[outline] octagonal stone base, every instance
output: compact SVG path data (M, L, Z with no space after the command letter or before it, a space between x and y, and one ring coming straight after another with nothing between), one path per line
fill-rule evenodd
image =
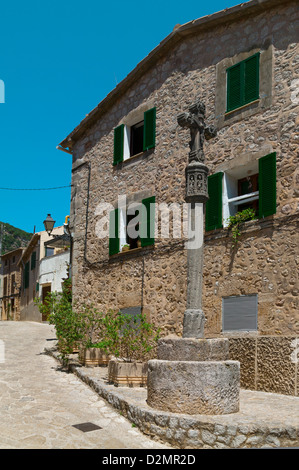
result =
M212 415L234 413L239 411L240 372L240 365L238 361L180 361L158 360L150 360L148 363L148 371L147 402L150 407L160 410L177 413L192 414L210 414Z
M159 339L157 349L157 358L161 360L180 361L223 361L229 359L229 340L225 338L202 339L196 338L182 338L175 336L167 336L167 337Z

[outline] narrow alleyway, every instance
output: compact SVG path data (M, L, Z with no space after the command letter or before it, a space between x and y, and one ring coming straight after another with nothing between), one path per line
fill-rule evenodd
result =
M0 449L166 449L169 448L149 439L123 417L73 374L62 371L54 358L44 354L44 348L51 345L55 339L54 329L51 325L28 322L8 322L0 321ZM89 422L101 428L85 432L73 426Z

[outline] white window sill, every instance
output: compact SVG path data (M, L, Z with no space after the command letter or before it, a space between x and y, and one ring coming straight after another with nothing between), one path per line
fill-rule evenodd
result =
M259 198L259 191L257 191L244 195L228 199L227 201L230 205L231 202L233 205L239 205L240 202L245 203L260 199Z

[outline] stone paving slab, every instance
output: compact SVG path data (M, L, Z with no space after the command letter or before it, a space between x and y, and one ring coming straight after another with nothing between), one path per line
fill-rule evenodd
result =
M129 450L136 449L148 451L172 448L168 445L149 438L103 399L74 374L68 372L52 357L45 353L45 347L57 343L52 325L30 322L0 321L0 345L2 349L0 357L0 449L90 449ZM91 421L98 429L85 432L73 426Z
M69 369L92 388L109 403L135 424L142 432L151 437L181 449L212 448L262 448L299 447L299 398L295 397L270 393L245 390L240 390L240 412L231 414L214 416L210 415L186 415L155 410L146 404L147 392L146 388L141 388L116 387L108 382L107 367L84 367L77 361L77 354L70 356ZM48 348L47 352L59 359L55 348Z

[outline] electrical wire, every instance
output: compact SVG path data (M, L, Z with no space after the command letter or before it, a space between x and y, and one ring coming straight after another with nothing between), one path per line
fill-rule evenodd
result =
M0 187L0 190L19 191L42 191L55 190L65 188L69 188L73 185L69 184L71 185L63 186L48 188L12 188Z

